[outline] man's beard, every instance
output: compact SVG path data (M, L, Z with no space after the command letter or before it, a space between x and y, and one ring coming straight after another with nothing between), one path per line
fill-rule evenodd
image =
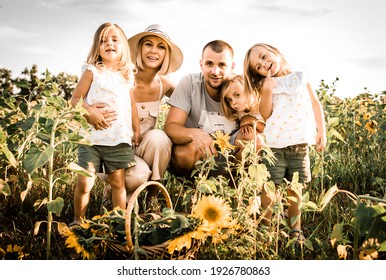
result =
M207 83L209 87L216 90L220 89L220 88L222 84L222 83L217 84L219 85L213 85L213 83L209 80Z

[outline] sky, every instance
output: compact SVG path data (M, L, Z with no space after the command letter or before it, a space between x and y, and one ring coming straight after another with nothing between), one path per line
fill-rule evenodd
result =
M155 23L163 25L173 42L179 46L185 55L182 67L170 77L177 82L183 75L200 71L199 63L203 46L211 40L220 39L227 41L234 48L235 54L236 72L242 74L242 67L245 53L254 43L267 43L279 48L294 69L306 69L310 72L313 89L317 89L322 79L330 85L338 78L336 84L336 95L340 97L353 97L363 92L380 93L386 89L386 38L382 31L386 24L384 0L246 0L240 1L220 0L52 0L0 0L0 68L10 69L14 77L19 76L25 67L30 68L36 63L41 74L47 69L54 74L64 72L78 76L91 46L94 33L101 24L107 21L116 23L122 27L128 38L144 30L148 26Z

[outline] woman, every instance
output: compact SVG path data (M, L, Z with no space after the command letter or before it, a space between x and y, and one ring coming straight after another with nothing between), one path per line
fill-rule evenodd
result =
M128 41L130 46L132 60L136 66L137 72L135 75L135 88L133 89L134 97L138 110L140 121L140 132L142 140L140 144L135 151L137 165L133 168L126 170L126 185L128 198L136 188L149 179L156 181L161 181L170 161L172 143L163 130L157 129L155 127L162 98L165 96L169 97L174 91L175 85L166 75L178 70L183 62L183 54L178 46L173 43L160 25L153 24L147 27L145 31L132 36ZM105 200L111 197L107 188L104 195Z

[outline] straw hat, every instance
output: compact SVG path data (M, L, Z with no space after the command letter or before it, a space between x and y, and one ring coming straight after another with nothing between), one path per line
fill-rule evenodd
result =
M144 32L139 33L135 35L128 39L129 44L130 48L131 56L132 61L135 62L137 54L139 43L142 38L149 35L156 36L162 39L169 45L170 51L170 63L169 68L167 73L172 73L179 69L183 61L183 54L179 47L174 44L170 39L166 32L164 31L163 27L157 24L154 24L147 27Z

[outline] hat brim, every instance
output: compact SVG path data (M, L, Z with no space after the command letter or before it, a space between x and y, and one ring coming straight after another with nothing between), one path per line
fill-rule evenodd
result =
M183 54L179 47L167 38L166 37L161 35L154 32L142 32L135 35L128 39L128 41L130 49L131 60L135 63L137 55L139 42L143 37L150 36L154 36L158 37L162 39L169 45L170 51L170 63L167 74L177 71L181 66L183 61Z

